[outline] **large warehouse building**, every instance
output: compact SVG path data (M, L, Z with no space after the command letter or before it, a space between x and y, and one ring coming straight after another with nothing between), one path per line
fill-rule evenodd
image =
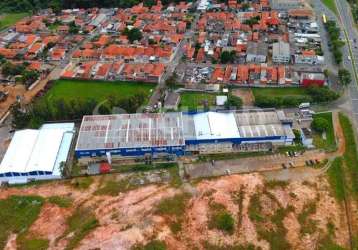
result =
M59 123L55 124L44 124L39 130L31 129L26 129L15 132L7 151L0 165L0 182L6 182L11 184L18 183L25 183L31 180L58 179L61 178L61 166L62 162L66 162L70 149L74 133L74 123Z
M269 110L230 111L224 112L209 112L190 114L178 112L150 114L130 114L85 116L82 122L76 147L76 154L77 158L100 157L108 155L122 157L135 157L149 155L153 156L162 155L175 155L180 156L185 154L248 151L268 150L274 145L288 145L292 144L294 137L292 129L292 121L286 117L283 111Z

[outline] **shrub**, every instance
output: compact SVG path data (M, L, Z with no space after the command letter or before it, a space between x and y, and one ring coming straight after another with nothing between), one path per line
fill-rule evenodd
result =
M213 214L209 223L209 227L212 228L216 228L220 230L224 231L230 234L232 234L234 231L234 227L235 223L233 218L231 214L226 211L220 211L218 212Z

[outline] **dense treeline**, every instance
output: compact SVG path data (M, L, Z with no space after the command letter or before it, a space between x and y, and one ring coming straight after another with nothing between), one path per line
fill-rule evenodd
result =
M108 96L105 102L100 103L93 99L76 99L68 100L60 99L49 101L45 98L37 101L25 107L21 107L19 104L14 105L11 110L13 127L17 129L28 128L37 128L45 122L50 121L79 120L85 115L98 114L111 114L120 111L124 111L130 113L135 113L139 107L140 107L144 104L146 97L145 92L140 92L130 97L117 98L113 96ZM118 110L119 107L122 110Z
M90 8L94 7L105 8L115 8L113 7L126 8L131 7L141 2L143 2L146 6L150 6L154 5L157 1L149 0L93 0L0 0L0 12L23 12L34 11L42 9L51 8L58 11L62 9L79 8ZM180 0L161 0L164 5L168 4L172 2L180 2Z
M329 43L330 49L337 64L341 64L343 59L343 54L341 50L341 49L345 44L341 39L340 37L341 31L339 27L337 25L335 21L329 20L325 25L325 27L329 37Z
M317 87L313 86L306 89L306 95L296 96L273 96L261 95L255 96L255 105L262 108L270 108L275 107L277 108L296 107L301 103L307 102L316 103L325 103L333 101L339 98L339 94L331 90L327 87Z
M356 0L348 0L349 4L350 2L352 14L354 19L357 24L358 20L358 1Z

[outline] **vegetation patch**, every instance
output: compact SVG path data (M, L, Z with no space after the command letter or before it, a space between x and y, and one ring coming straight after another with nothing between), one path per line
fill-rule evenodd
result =
M249 211L249 217L251 221L256 222L263 222L264 220L264 218L262 214L262 208L259 196L259 194L254 194L250 199L250 203L248 211Z
M17 22L24 18L24 17L29 16L29 13L25 12L20 12L22 13L10 13L0 14L0 30L2 30L9 27L13 25ZM1 3L0 5L1 7Z
M211 211L208 223L209 228L212 229L217 229L229 234L233 234L235 229L235 221L233 217L226 209L222 204L212 202L208 205L210 205Z
M93 182L93 178L91 177L77 177L79 178L75 178L71 183L73 187L80 189L88 189L91 185Z
M148 244L142 245L138 244L132 247L131 250L166 250L167 248L165 242L157 240L153 240L147 243Z
M62 208L67 208L71 206L72 204L72 199L68 197L62 196L52 196L47 199L48 202L56 205Z
M119 193L128 191L133 189L137 186L131 183L129 178L124 178L126 179L116 180L109 180L105 182L103 186L93 193L96 195L104 195L117 196Z
M49 246L49 240L47 239L36 238L36 236L21 234L17 237L18 250L47 250Z
M255 105L259 107L265 108L272 107L280 108L289 107L297 107L301 103L305 102L318 103L324 103L332 101L338 99L339 94L331 90L327 87L314 87L302 88L293 88L295 87L287 88L253 88L253 94L255 98Z
M178 164L176 163L156 163L152 164L146 164L126 165L115 165L111 167L115 168L115 172L123 173L132 172L143 172L155 170L160 170L164 169L164 170L172 168L178 167Z
M174 234L176 234L181 231L184 218L185 211L187 203L191 196L187 193L181 193L169 198L164 198L166 199L161 200L156 209L156 213L167 218L168 221L169 219L169 226L171 230Z
M211 106L215 105L215 100L216 96L215 94L198 92L184 92L181 94L181 98L180 105L181 109L187 109L191 111L197 110L197 108L204 108L202 109L208 108Z
M75 210L74 214L68 218L67 222L68 226L68 228L64 234L63 237L67 236L70 234L72 234L66 247L66 250L74 249L83 238L90 232L95 228L98 226L98 221L95 216L90 210L89 208L80 208Z
M238 216L237 228L239 229L240 228L242 224L243 212L243 202L245 194L245 192L244 187L240 187L240 188L239 192L233 194L233 199L234 203L238 205L239 209Z
M26 235L28 229L34 222L37 219L41 209L44 202L44 198L37 196L11 196L8 198L0 201L0 249L3 249L11 233L21 234ZM19 248L24 247L23 242L19 240ZM19 237L20 239L23 237Z
M302 235L308 234L312 234L313 233L317 230L317 226L316 221L309 217L312 215L316 213L316 201L311 201L304 206L301 213L299 214L297 219L301 226L301 230L300 231Z
M81 80L59 80L54 82L50 90L45 94L44 98L51 101L62 99L66 102L70 102L71 100L84 99L84 100L93 99L97 102L101 102L106 100L110 96L119 99L125 97L129 97L139 93L144 92L148 99L151 91L155 86L154 84L138 82L131 82L117 81L109 82L103 81Z
M291 210L292 212L292 207L289 207L285 209L283 208L279 208L271 218L271 223L273 223L275 227L272 229L268 229L264 227L266 226L260 225L257 227L257 231L260 237L267 241L270 245L271 250L272 249L290 249L291 247L289 243L287 241L285 237L287 233L287 229L284 227L283 222L284 219Z
M284 188L288 186L289 184L290 183L286 181L276 180L269 180L271 181L267 181L265 185L267 188L271 188L272 189L278 187Z
M315 131L314 140L313 142L316 147L324 149L328 151L334 151L336 148L336 144L334 130L332 115L332 112L325 112L327 113L322 113L316 114L312 117L314 118L312 125L313 130ZM322 136L323 132L324 133L326 134L326 138L324 140Z
M268 192L264 190L264 193L257 193L252 196L250 200L249 211L249 217L251 221L255 224L256 228L259 238L263 239L269 243L271 249L289 249L291 248L285 237L287 233L287 231L282 222L289 212L293 211L293 207L289 206L286 208L282 208L274 196ZM273 215L263 214L262 209L262 205L260 201L260 196L266 196L279 206ZM269 224L272 224L272 227L268 227Z
M113 112L125 111L129 113L134 113L148 101L151 90L154 88L154 84L140 83L93 81L67 80L60 80L55 82L45 96L28 105L24 108L26 112L18 105L14 105L11 110L13 118L13 126L19 129L29 127L36 128L46 121L72 120L81 119L85 115L90 115L94 113L103 114L111 114Z

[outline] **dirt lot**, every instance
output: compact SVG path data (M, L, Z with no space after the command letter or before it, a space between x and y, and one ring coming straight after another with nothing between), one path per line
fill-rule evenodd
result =
M243 102L243 106L248 106L250 107L254 105L254 97L252 92L251 89L246 88L248 89L240 88L242 89L234 89L232 92L232 94L236 96L241 98Z
M23 188L11 188L1 191L0 199L4 199L11 195L39 195L43 197L60 196L70 197L73 201L72 206L67 208L61 208L53 204L45 203L37 219L29 229L31 235L49 240L49 249L64 249L68 243L71 235L63 237L64 232L68 229L67 220L75 211L84 207L90 209L98 220L98 226L87 233L77 245L75 249L129 249L138 244L146 244L154 239L164 242L168 249L219 249L219 247L235 246L235 247L252 245L259 246L263 249L275 249L275 242L265 238L265 232L271 228L275 232L279 232L276 239L288 245L290 249L316 249L329 235L329 239L344 247L348 247L348 236L345 218L341 207L330 194L328 183L324 177L311 176L301 180L283 182L267 181L262 174L246 174L229 176L183 184L180 188L167 185L148 185L129 191L121 192L117 195L95 195L94 192L100 188L104 181L103 177L97 177L87 189L77 189L64 182L45 184ZM234 222L232 230L228 232L213 226L212 217L219 210L230 214ZM183 210L177 213L166 206L158 213L161 204L174 196L177 201L183 193L187 193L188 198L183 201ZM12 249L16 244L16 235L11 234L8 240L7 249ZM301 218L307 208L308 204L314 204L315 209L309 213L305 212L305 220ZM278 220L274 215L280 211L287 211L283 217ZM260 207L256 215L252 215L253 206ZM329 231L326 223L334 224L333 232ZM259 195L260 199L253 204L253 197ZM121 180L121 176L117 175L115 181ZM309 227L305 223L306 219L310 221ZM174 207L181 207L176 202ZM257 220L255 216L263 219Z
M2 91L9 94L8 95L6 101L0 102L0 118L4 115L5 115L11 105L16 102L16 96L23 96L26 91L26 90L23 85L14 85L8 86L0 85L0 91Z

